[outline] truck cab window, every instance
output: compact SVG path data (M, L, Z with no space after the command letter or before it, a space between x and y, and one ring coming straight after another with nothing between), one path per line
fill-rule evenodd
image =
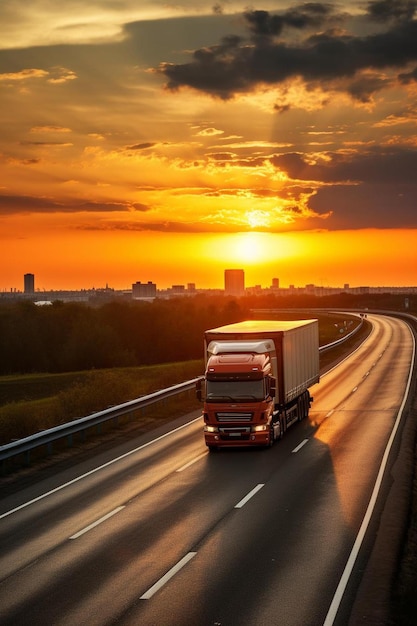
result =
M227 380L223 381L219 380L207 380L206 402L215 402L225 398L230 401L260 401L265 398L264 381L262 380L246 380L242 381L236 380Z

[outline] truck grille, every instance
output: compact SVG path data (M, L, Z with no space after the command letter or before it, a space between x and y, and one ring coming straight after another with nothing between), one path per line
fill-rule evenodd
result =
M217 412L216 415L218 422L248 422L252 421L253 417L253 413L249 412Z

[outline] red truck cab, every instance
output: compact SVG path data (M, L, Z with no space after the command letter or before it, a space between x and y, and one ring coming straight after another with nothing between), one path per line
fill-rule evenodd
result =
M207 362L205 382L205 395L203 412L205 441L210 450L221 446L238 446L247 445L251 446L270 445L273 441L273 421L275 386L269 355L257 353L227 353L211 355Z

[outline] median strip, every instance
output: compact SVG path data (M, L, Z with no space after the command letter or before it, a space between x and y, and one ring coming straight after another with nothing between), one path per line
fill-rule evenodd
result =
M259 490L265 485L263 484L258 484L255 488L250 491L241 501L236 504L234 508L242 508Z
M179 571L198 553L196 552L189 552L159 580L143 594L140 598L144 600L149 599L163 586Z
M297 453L308 441L308 439L304 439L297 447L292 450L292 453Z
M126 507L120 506L107 514L98 520L71 536L69 539L76 539L86 533L90 530L102 523L116 514Z

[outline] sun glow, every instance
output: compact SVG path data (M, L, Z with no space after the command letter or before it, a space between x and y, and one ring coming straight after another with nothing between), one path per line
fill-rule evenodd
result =
M272 259L285 257L290 253L288 241L273 234L261 232L247 232L245 233L240 233L228 237L229 242L228 251L228 255L233 262L253 265L269 263Z
M270 219L268 211L259 210L255 209L247 212L246 214L246 218L248 225L252 228L261 228L270 226Z

